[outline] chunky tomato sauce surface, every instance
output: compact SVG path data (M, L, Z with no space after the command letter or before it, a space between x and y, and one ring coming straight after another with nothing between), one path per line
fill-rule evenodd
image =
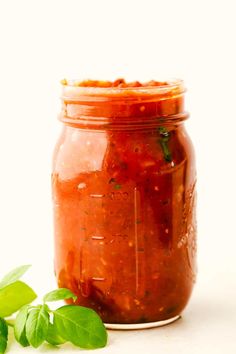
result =
M195 281L196 269L195 263L196 247L195 190L196 177L193 147L184 127L183 121L186 117L183 106L183 92L166 82L128 83L120 79L114 82L88 81L70 84L64 81L63 111L61 118L65 124L55 150L52 178L55 228L55 270L59 287L68 287L78 295L78 304L95 309L106 323L143 323L168 319L180 314L188 302ZM77 92L76 87L83 90Z

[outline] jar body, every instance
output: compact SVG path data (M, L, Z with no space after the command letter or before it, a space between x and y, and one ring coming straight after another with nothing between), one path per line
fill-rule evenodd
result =
M134 324L166 320L181 314L190 297L196 274L196 231L195 208L195 190L196 174L193 147L182 122L168 127L168 139L164 139L160 133L167 129L159 126L148 129L125 129L121 130L89 129L73 126L65 125L55 150L52 178L54 209L55 239L55 270L59 287L68 287L78 296L77 304L95 309L105 323ZM171 151L171 159L167 156Z

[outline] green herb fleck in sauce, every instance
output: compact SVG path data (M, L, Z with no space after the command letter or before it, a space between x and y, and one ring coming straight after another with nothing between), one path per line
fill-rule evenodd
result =
M116 180L115 178L112 178L109 180L109 184L111 184L116 183L112 186L114 186L114 189L118 190L121 189L121 184L119 184L115 182L117 181Z

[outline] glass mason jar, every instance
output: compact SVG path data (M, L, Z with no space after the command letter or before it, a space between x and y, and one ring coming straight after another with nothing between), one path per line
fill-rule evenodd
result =
M108 328L142 328L169 323L178 318L187 304L195 281L196 269L196 240L195 195L196 174L193 146L184 126L184 122L188 115L184 109L184 83L180 80L163 82L135 83L127 84L121 79L119 83L89 82L63 82L61 121L64 125L55 149L52 178L54 210L55 238L55 271L59 287L68 287L78 296L77 304L93 308L101 317Z

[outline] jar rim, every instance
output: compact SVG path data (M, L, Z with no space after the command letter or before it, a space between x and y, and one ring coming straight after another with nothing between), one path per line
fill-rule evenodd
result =
M116 99L125 98L129 99L144 97L142 98L155 97L167 97L179 95L183 94L186 90L183 79L174 78L163 81L157 81L161 85L152 85L130 86L125 87L113 86L106 87L100 86L81 86L77 83L81 81L79 81L74 79L70 80L62 80L62 100L75 100L82 97L91 100L92 98L96 99L103 98L109 99L110 98Z

